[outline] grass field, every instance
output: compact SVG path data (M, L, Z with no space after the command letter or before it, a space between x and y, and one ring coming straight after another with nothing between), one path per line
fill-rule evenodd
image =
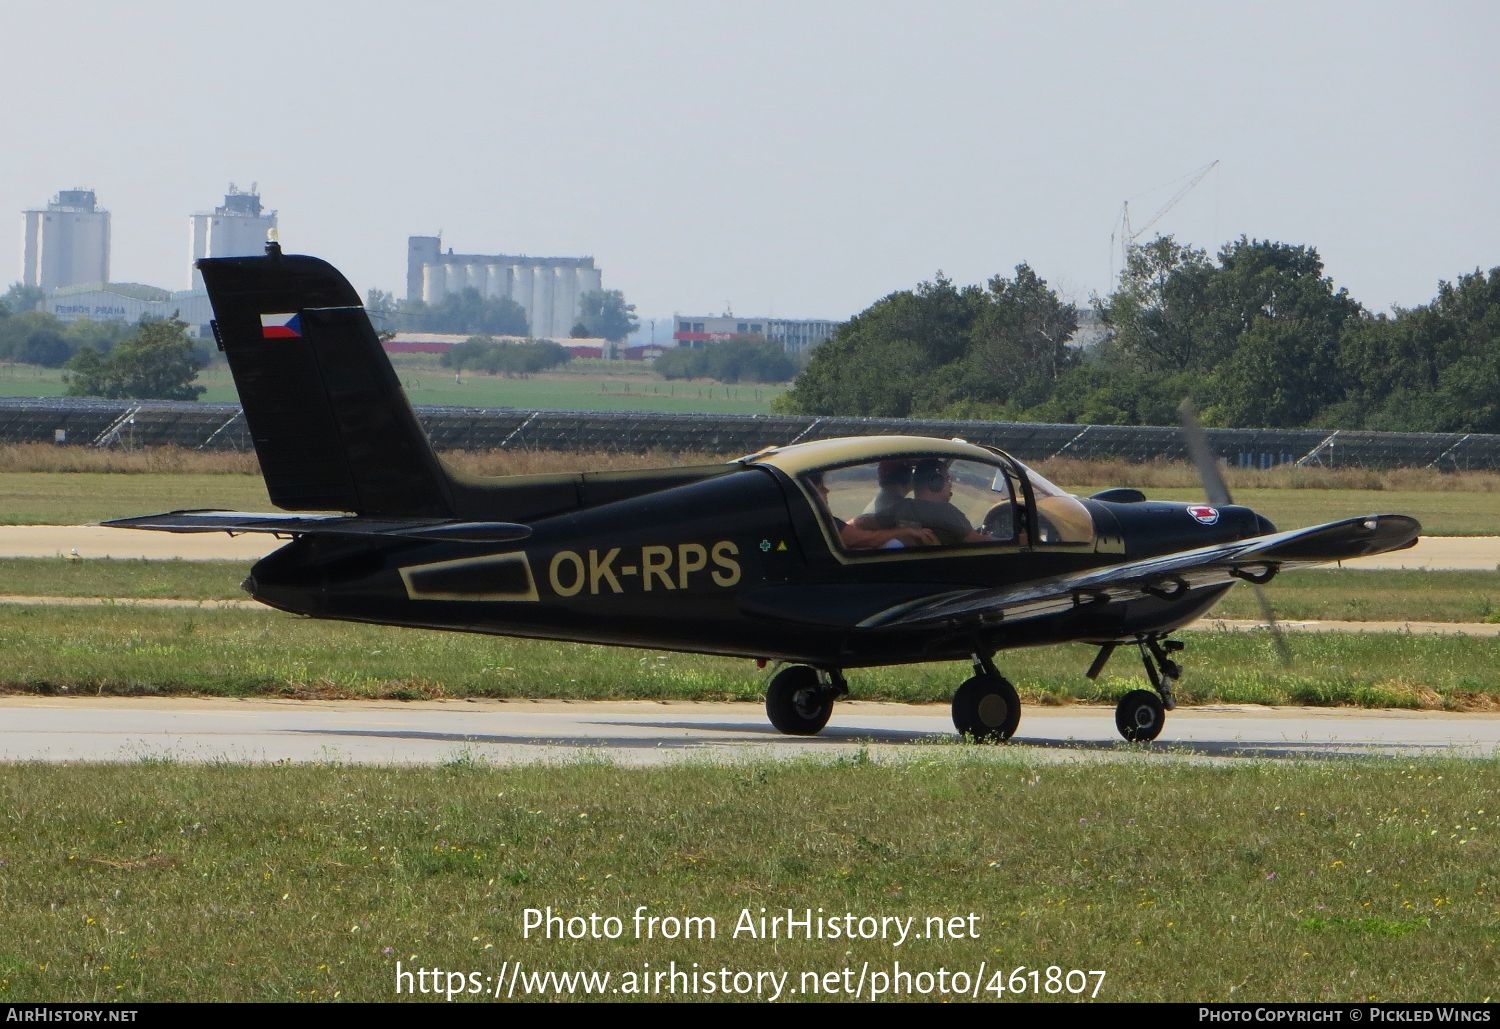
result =
M178 695L426 699L471 697L760 701L768 674L746 660L300 619L266 610L163 609L117 604L86 608L48 604L0 605L0 689L51 694ZM1500 710L1500 638L1379 633L1311 633L1290 635L1291 663L1283 668L1266 633L1220 632L1208 628L1183 633L1185 675L1177 690L1178 702ZM1096 682L1082 675L1095 651L1082 645L1005 651L996 661L1027 703L1111 702L1145 683L1140 661L1123 649ZM945 704L969 670L959 662L850 670L851 693L856 699Z
M543 373L523 378L465 372L459 376L429 359L397 359L394 364L412 405L430 405L513 408L531 410L647 411L723 414L768 414L772 399L786 389L785 385L730 385L707 382L673 382L631 362L581 362L578 370ZM61 396L67 394L61 371L32 366L0 365L0 396ZM200 372L195 384L205 387L202 401L220 403L240 402L226 365L217 363Z
M1098 765L1032 765L1014 752L936 745L897 765L851 760L625 770L594 762L498 769L464 761L427 771L340 767L0 766L0 922L0 1002L434 1001L509 999L871 1000L947 1001L1259 1002L1488 1001L1499 979L1500 764L1429 762L1246 763L1209 769L1148 758ZM759 933L759 919L788 915L852 927L857 938ZM582 984L532 980L547 972L609 974L592 996Z

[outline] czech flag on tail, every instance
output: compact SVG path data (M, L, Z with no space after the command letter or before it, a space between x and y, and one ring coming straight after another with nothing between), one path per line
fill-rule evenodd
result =
M302 335L299 311L289 313L263 313L260 316L263 339L300 339Z

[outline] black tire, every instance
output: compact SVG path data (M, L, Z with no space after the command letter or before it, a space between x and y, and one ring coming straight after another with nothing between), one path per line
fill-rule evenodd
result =
M1015 687L1003 677L979 674L965 681L952 696L952 711L954 726L960 734L978 741L995 742L1007 740L1014 734L1019 724L1021 712L1020 700Z
M768 717L773 726L785 735L815 736L826 726L833 708L834 693L831 687L821 682L815 669L800 665L786 668L773 677L767 688L766 707Z
M1123 697L1117 706L1116 715L1117 729L1125 740L1132 742L1148 742L1156 739L1164 727L1165 711L1163 703L1155 692L1142 689L1132 691Z

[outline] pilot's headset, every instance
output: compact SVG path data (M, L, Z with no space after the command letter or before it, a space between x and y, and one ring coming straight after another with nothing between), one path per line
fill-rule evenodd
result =
M915 483L920 488L932 492L940 492L950 476L944 462L928 460L917 463L915 471Z

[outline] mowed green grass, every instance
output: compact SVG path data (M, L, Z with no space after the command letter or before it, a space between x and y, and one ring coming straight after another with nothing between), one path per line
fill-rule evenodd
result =
M725 414L769 414L771 401L787 386L758 384L732 385L708 382L671 382L635 362L589 362L574 370L539 374L525 378L463 372L455 382L455 373L430 359L412 360L398 357L394 364L411 404L428 405L514 408L524 410L648 411ZM0 396L63 396L67 390L61 371L19 365L0 368ZM200 400L214 403L239 403L239 398L227 366L217 363L200 372L194 383L205 388Z
M724 700L760 701L770 672L738 659L303 619L263 610L165 609L111 603L88 607L41 604L0 604L0 688L22 692L60 694L265 696L303 698L465 698ZM1291 633L1291 663L1283 667L1266 632L1185 632L1184 677L1176 692L1180 702L1493 710L1500 706L1500 638L1389 633ZM1124 648L1097 681L1083 676L1095 650L1080 644L1006 651L996 659L1028 704L1109 703L1145 683L1141 663ZM851 693L856 699L945 704L969 670L959 662L850 670Z
M179 474L124 474L93 472L8 472L0 475L0 525L81 525L112 518L188 509L274 511L260 475L183 473Z
M0 922L0 1002L390 1001L408 999L489 1001L520 964L518 999L589 1000L582 986L533 981L545 972L609 974L595 999L696 1000L871 1000L951 1001L1257 1002L1488 1001L1500 979L1500 763L1419 761L1253 762L1205 768L1148 756L1088 765L1035 764L1012 751L936 744L889 765L865 759L624 770L598 761L498 769L462 759L430 771L332 766L190 767L157 760L114 766L0 766ZM758 919L788 914L843 925L897 918L922 937L850 938L762 937Z

